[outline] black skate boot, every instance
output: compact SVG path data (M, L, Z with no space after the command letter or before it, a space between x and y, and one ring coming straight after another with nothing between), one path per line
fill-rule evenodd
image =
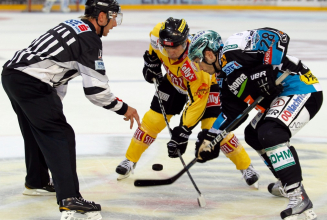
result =
M55 196L56 194L55 189L51 178L50 181L47 186L45 186L41 188L37 188L29 185L30 184L25 183L25 190L23 191L23 195L36 196Z
M248 185L250 186L254 185L253 186L258 189L259 187L258 182L259 178L259 174L254 168L252 164L250 164L248 168L244 170L240 170L243 175L243 177Z
M281 192L280 189L281 188L283 188L282 184L280 180L279 180L275 183L270 183L268 186L268 190L271 194L275 196L284 197Z
M286 209L280 213L282 219L287 220L297 220L300 214L304 213L306 217L305 219L308 220L316 220L318 216L314 213L313 209L313 205L311 201L306 193L302 184L300 182L300 186L288 193L285 192L288 187L281 188L281 194L286 197L289 198L289 203Z
M82 198L83 197L76 198L78 197L73 197L65 199L64 199L59 202L59 208L60 212L62 212L61 220L72 219L76 219L80 220L84 219L93 220L98 220L102 219L102 217L100 213L101 209L101 208L100 204L96 204L92 201L88 201ZM74 214L77 213L77 216Z
M124 179L130 176L130 173L134 174L134 170L136 166L136 163L133 162L128 160L129 159L125 159L117 166L116 171L116 173L120 174L117 179L118 180Z

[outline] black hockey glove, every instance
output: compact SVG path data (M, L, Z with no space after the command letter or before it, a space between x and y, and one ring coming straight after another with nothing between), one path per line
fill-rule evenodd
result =
M178 126L171 130L172 135L171 139L167 144L168 152L168 156L172 158L175 158L179 156L177 152L178 148L180 151L181 155L183 155L185 153L188 142L189 136L191 135L192 131L190 131L186 128L183 126Z
M144 60L144 64L143 73L145 80L150 83L153 83L153 80L151 79L156 78L160 83L163 78L163 76L161 70L161 62L157 55L154 51L152 51L152 55L150 55L148 50L146 50L143 56Z
M261 65L261 66L254 68L252 71L251 79L254 83L254 85L258 87L261 96L272 99L279 95L283 90L283 86L280 84L281 85L276 85L275 80L276 82L278 71L278 69L273 70L273 67L270 65Z
M210 151L204 151L204 147L208 145L213 140L214 140L217 135L216 133L209 132L209 130L208 129L204 129L198 134L197 138L198 138L195 145L196 145L195 152L195 157L198 158L197 162L203 163L209 160L211 160L218 157L219 156L220 148L220 143L216 143L218 144L214 145L214 149Z

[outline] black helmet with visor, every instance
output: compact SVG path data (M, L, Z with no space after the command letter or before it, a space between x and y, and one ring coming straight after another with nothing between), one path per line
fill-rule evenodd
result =
M175 19L171 17L169 17L163 24L159 32L159 45L158 45L160 50L163 55L168 56L166 51L165 51L164 47L176 47L180 45L182 45L184 49L186 48L189 31L189 29L188 25L184 19Z
M96 19L97 23L101 28L101 32L99 35L101 38L103 31L104 27L107 26L110 21L110 19L115 18L112 16L116 16L115 20L116 18L117 25L121 25L123 19L123 15L121 12L121 8L119 4L116 0L87 0L85 4L85 11L84 15L86 16L90 16ZM108 21L106 25L102 26L98 24L98 17L101 11L107 14Z

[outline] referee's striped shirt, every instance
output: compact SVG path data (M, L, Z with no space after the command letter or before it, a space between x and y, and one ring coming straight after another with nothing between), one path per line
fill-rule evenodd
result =
M73 19L66 21L51 29L32 42L28 48L18 51L14 54L13 58L5 63L4 68L9 69L16 69L32 76L56 88L57 92L61 99L65 96L67 89L68 81L80 75L82 76L85 95L94 104L113 111L122 115L126 113L128 105L118 98L112 93L108 83L108 78L106 74L104 63L102 59L102 43L99 36L95 33L95 28L92 23L87 20L79 20Z

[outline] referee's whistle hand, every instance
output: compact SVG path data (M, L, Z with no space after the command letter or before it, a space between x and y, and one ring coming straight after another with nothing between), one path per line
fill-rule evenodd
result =
M130 129L132 129L134 123L134 119L135 119L139 127L141 126L141 125L138 113L137 114L137 110L129 106L128 107L128 108L124 116L125 116L124 120L126 121L130 120Z

